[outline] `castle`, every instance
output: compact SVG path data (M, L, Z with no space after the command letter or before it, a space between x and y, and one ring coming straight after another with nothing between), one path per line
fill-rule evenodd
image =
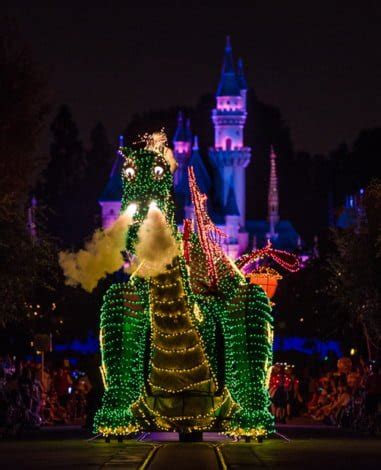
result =
M300 238L289 221L281 220L279 216L279 200L276 161L277 157L273 148L269 149L270 167L268 198L268 220L246 220L246 204L247 192L246 169L252 158L251 148L244 144L244 129L247 116L246 101L248 88L244 74L242 60L238 60L237 67L233 61L232 48L228 36L225 48L222 71L216 94L216 106L212 111L212 120L214 127L214 145L210 147L208 157L212 171L209 172L199 151L197 136L192 135L189 119L185 121L181 111L178 116L177 127L173 140L174 153L179 166L174 176L174 187L178 210L179 223L183 218L194 218L193 209L191 204L187 168L193 166L200 190L208 196L208 207L212 220L228 235L224 241L224 249L228 255L234 259L247 250L263 246L270 240L275 247L295 251L300 245ZM122 161L118 155L111 173L109 181L99 200L101 206L103 228L108 227L119 214L122 191L120 172Z

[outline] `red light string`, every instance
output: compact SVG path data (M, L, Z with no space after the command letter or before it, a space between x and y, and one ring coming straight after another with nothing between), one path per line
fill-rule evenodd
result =
M192 203L195 209L195 214L200 243L205 254L207 262L207 266L208 276L212 286L217 286L218 275L216 267L216 263L220 261L224 262L232 272L232 267L226 260L225 255L220 245L221 239L227 235L224 232L214 225L208 214L206 204L207 200L207 196L200 192L196 180L193 167L189 166L188 171L189 183Z
M185 260L188 265L190 264L190 253L191 241L190 239L192 231L193 225L192 220L188 219L185 219L183 225L183 240L184 256Z
M236 262L237 267L242 270L250 263L266 257L270 257L272 259L278 264L285 269L291 272L297 272L300 268L300 264L297 256L293 254L283 250L279 250L272 248L272 244L268 240L268 244L263 248L244 255L239 258Z

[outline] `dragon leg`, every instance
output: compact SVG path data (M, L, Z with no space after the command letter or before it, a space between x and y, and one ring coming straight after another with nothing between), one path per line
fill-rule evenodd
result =
M273 328L273 319L271 315L271 308L267 297L262 288L256 285L250 284L245 287L246 293L246 313L245 317L247 345L250 375L252 382L249 392L250 396L250 410L249 417L253 426L259 433L262 428L265 434L274 430L274 419L269 410L270 402L268 387L268 382L271 370L272 364Z
M94 422L95 431L107 436L116 434L123 435L137 430L138 426L130 410L131 404L138 398L144 382L144 361L147 333L149 325L148 306L148 294L146 284L137 278L134 282L113 284L106 293L101 311L101 329L100 334L102 357L102 374L104 381L105 389L101 407L96 414Z
M226 383L234 399L241 408L233 417L230 427L231 434L260 437L273 430L273 419L269 411L269 399L266 380L268 370L271 365L272 333L272 318L270 314L271 309L267 298L262 289L254 285L239 285L228 303L226 311L222 318L222 325L224 333L225 347L225 369Z

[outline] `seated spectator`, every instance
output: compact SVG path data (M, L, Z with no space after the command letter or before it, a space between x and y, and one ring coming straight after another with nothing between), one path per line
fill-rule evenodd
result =
M380 413L381 407L381 369L380 365L376 365L372 367L369 375L366 382L365 387L366 396L365 401L365 410L368 421L369 430L372 434L376 431L377 423L377 417Z
M287 402L287 392L285 386L285 381L284 364L275 364L273 367L271 376L270 381L270 395L272 403L272 412L278 422L284 423L285 421Z
M59 401L60 405L64 408L66 407L68 402L69 396L69 389L72 385L72 380L69 373L67 369L60 367L56 373L53 380L53 385Z
M63 407L58 399L58 395L54 389L52 389L47 399L45 411L45 419L47 423L54 424L67 424L67 413L65 408Z
M351 395L349 391L349 387L344 383L340 382L337 389L337 393L331 395L331 402L317 410L313 418L316 420L324 420L329 424L337 424L339 417L343 411L349 404L351 400Z
M285 384L284 384L287 396L286 415L288 420L297 414L298 411L301 407L302 401L302 397L300 393L299 386L299 381L296 376L293 366L288 365L285 369Z

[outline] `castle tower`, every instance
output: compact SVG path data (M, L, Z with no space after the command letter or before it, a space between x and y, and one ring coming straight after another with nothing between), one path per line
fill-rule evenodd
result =
M124 159L120 150L118 150L116 159L112 168L108 182L101 195L98 201L101 207L102 219L102 227L105 229L112 225L119 215L121 207L122 185L121 172L124 160ZM123 136L119 136L119 149L125 146Z
M244 109L246 111L247 90L247 84L246 79L244 75L243 65L243 61L242 58L239 58L237 64L237 79L240 90L241 95L242 97Z
M270 176L269 180L268 201L268 212L269 232L266 237L271 240L276 239L278 235L275 231L276 226L279 221L279 204L278 183L276 165L276 155L274 151L273 146L271 146L270 153Z
M212 185L212 183L210 176L205 166L199 150L198 139L197 135L194 136L191 158L188 165L193 167L197 182L199 188L201 192L208 195ZM194 208L192 204L189 186L189 181L187 177L186 184L185 201L184 208L184 212L185 218L194 219Z
M244 146L244 127L246 120L246 96L247 86L245 81L241 61L238 75L235 70L232 54L232 49L229 36L227 37L222 72L216 95L216 107L212 112L212 119L215 131L215 139L214 146L209 152L212 163L219 173L221 182L220 196L221 208L226 206L232 178L239 215L239 223L242 229L245 225L246 206L245 169L251 160L251 149Z
M192 139L192 134L190 126L190 120L188 119L185 124L182 112L180 111L178 114L177 126L173 140L174 150L174 155L179 165L177 170L174 175L174 180L175 190L180 190L179 185L186 175L188 163L191 155Z
M240 225L239 223L240 219L239 208L238 210L236 199L234 185L234 180L232 175L229 187L227 200L225 208L225 232L227 236L226 244L225 249L226 253L233 259L237 258L240 252L240 232L239 234Z

